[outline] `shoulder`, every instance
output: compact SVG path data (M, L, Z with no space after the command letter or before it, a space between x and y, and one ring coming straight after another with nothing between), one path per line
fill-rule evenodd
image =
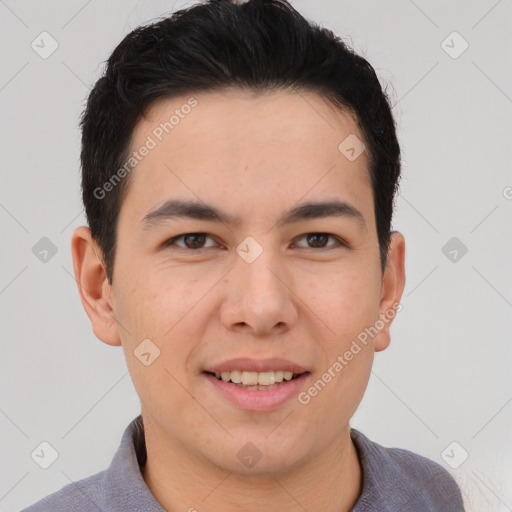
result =
M98 512L102 510L101 497L101 486L105 471L101 472L78 481L68 484L59 490L45 497L21 511L22 512L89 512Z
M456 482L449 472L439 464L423 456L401 448L388 448L372 441L357 430L351 429L351 436L359 455L363 473L363 489L360 497L361 501L381 505L376 507L371 506L353 509L358 512L378 510L405 510L421 512L463 512L464 508L460 490Z
M78 481L68 484L58 491L40 500L21 512L123 512L127 510L139 510L159 512L164 512L146 484L141 473L141 468L145 463L146 453L142 418L140 414L126 428L122 436L121 441L109 467L105 470Z

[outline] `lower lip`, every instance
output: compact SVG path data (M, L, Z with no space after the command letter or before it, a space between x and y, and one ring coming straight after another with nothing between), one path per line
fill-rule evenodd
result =
M306 372L295 379L288 381L284 381L270 389L256 390L246 389L238 386L232 383L223 381L210 374L203 373L203 376L213 385L215 390L220 393L223 397L242 409L257 411L262 411L271 410L281 405L291 398L298 395L299 391L304 385L305 381L309 379L310 373Z

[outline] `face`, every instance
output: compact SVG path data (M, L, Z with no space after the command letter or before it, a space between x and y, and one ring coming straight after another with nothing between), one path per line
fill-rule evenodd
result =
M132 170L130 187L119 214L118 237L112 287L102 282L116 323L92 319L96 334L108 344L122 344L134 385L140 397L144 419L152 429L200 460L233 472L277 472L291 469L321 455L348 433L348 424L367 386L375 350L383 350L389 341L389 319L374 337L361 335L398 304L402 289L400 256L390 258L389 269L381 273L373 200L366 151L354 160L338 147L349 136L364 140L354 119L314 93L276 92L264 95L233 90L168 99L155 104L134 131L131 150L154 145ZM242 466L239 451L251 441L263 456L252 468ZM284 382L260 389L247 389L215 377L223 370L235 381L267 383L283 377ZM172 129L161 128L175 114ZM285 370L300 375L289 382Z

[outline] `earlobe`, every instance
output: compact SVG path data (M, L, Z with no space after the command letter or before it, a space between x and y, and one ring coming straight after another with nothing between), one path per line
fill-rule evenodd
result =
M401 309L400 302L405 285L405 240L403 235L397 231L391 232L391 238L386 267L384 271L382 286L382 294L379 309L380 322L379 325L379 331L374 340L374 345L375 351L381 351L388 347L390 343L390 327L396 315Z
M110 345L121 345L120 339L114 312L110 286L107 279L103 261L101 257L101 251L96 242L92 237L90 230L87 226L80 226L74 230L72 238L72 255L75 278L82 304L90 320L95 335L103 342Z

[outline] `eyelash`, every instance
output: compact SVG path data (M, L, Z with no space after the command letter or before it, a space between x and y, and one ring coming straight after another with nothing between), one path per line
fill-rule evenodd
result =
M333 245L329 245L324 247L299 247L302 248L311 249L326 250L330 249L336 246L341 247L346 247L348 246L343 240L336 236L332 234L323 232L310 232L302 235L297 238L297 241L309 235L322 235L327 236L335 240L337 244ZM189 233L185 233L169 239L163 244L166 247L172 247L176 241L190 235L204 235L211 238L211 236L206 233L198 232L191 232ZM180 249L191 251L200 251L212 247L202 247L195 249L186 247L176 246Z

